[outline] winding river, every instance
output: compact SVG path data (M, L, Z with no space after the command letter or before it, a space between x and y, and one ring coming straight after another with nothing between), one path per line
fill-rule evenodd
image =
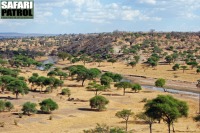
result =
M169 93L176 94L186 95L187 97L198 98L199 94L199 93L192 92L188 91L177 90L173 89L167 89L168 94ZM48 56L48 59L42 62L43 64L44 65L50 63L55 64L58 60L58 58L53 56ZM164 89L160 87L151 86L147 85L144 85L141 87L147 89L152 90L164 92ZM132 81L126 78L122 79L122 81L132 82ZM37 69L44 70L44 66L42 66Z

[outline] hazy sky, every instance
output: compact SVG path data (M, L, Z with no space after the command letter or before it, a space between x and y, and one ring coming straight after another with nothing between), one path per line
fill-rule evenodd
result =
M150 29L154 29L157 31L200 31L200 0L35 0L35 18L31 20L0 20L0 32L9 32L32 33L55 33L59 34L68 33L80 33L107 32L115 30L130 31L149 31Z

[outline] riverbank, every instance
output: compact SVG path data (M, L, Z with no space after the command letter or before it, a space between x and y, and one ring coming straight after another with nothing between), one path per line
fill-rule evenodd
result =
M200 91L196 86L196 84L192 82L180 81L166 80L166 83L165 88L170 89L185 91L193 92L195 93L199 93ZM138 83L144 86L154 86L154 84L157 79L155 78L145 78L132 76L126 75L122 75L126 78L130 80L134 83Z

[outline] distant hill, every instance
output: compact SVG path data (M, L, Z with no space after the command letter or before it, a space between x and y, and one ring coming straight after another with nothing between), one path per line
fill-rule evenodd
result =
M47 36L56 36L56 34L46 34L32 33L24 33L10 32L0 32L0 39L7 38L13 38L28 37L32 37Z

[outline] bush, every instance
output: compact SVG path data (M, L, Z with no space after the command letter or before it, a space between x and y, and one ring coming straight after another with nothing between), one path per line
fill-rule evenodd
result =
M5 102L2 100L0 100L0 112L3 112L5 109Z
M166 83L165 79L159 78L161 79L157 79L155 83L155 86L158 87L164 87L165 83Z
M10 110L14 108L13 104L11 102L7 101L0 100L0 112L2 112L6 110L10 111Z
M110 83L113 81L111 77L107 76L103 76L102 74L100 81L102 86L103 85L110 86Z
M41 111L45 112L46 113L51 113L51 111L53 111L57 109L58 109L58 104L56 102L49 98L50 99L46 99L44 100L40 103L38 104L42 107L40 107Z
M200 115L195 116L194 119L193 117L194 121L199 122L200 120Z
M176 71L180 68L180 64L176 64L171 68L175 71Z
M13 110L14 106L11 102L7 101L6 103L5 101L5 108L6 110L11 111L12 108Z
M198 73L200 73L200 68L199 68L195 71Z
M101 96L98 96L98 95L90 99L90 104L91 108L95 108L99 110L97 111L101 111L107 108L104 106L109 103L109 99L108 101L105 97Z
M37 104L29 102L25 102L27 103L24 103L22 108L23 114L31 115L29 114L31 113L36 113L37 111L36 107L37 105Z
M61 95L67 95L69 98L71 94L71 91L68 89L70 88L66 88L62 89Z
M132 89L133 91L138 92L141 90L142 90L142 88L140 84L133 84Z

